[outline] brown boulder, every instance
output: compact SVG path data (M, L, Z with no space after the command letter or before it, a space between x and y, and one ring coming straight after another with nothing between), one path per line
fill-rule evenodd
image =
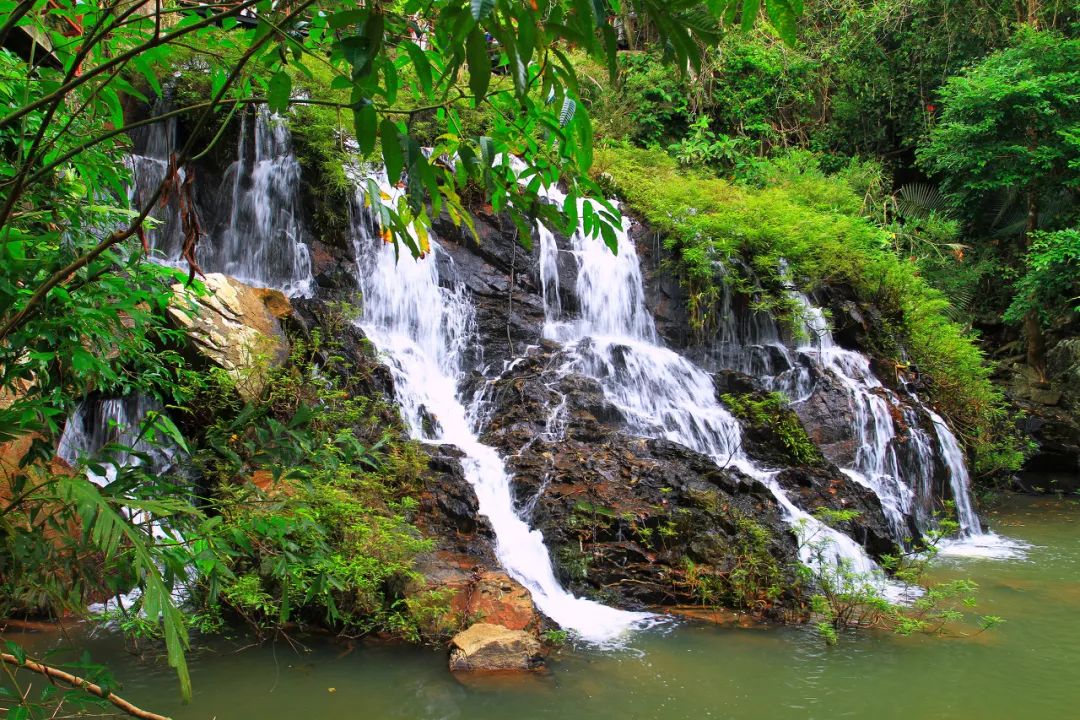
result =
M512 630L535 630L540 627L541 620L528 590L504 572L487 570L476 562L476 557L443 551L430 554L420 559L417 568L424 579L420 592L447 592L449 599L448 611L437 623L439 632L452 632L466 623L473 621L497 624Z
M472 585L468 594L463 597L462 610L465 617L478 618L488 623L496 624L511 630L526 630L538 626L539 618L529 591L502 571L490 571L481 573Z
M477 623L454 637L451 644L450 669L456 672L495 671L522 671L535 669L543 663L540 643L535 637L521 630L513 630L497 625L486 623Z
M245 399L253 399L261 394L265 381L265 368L281 366L288 357L289 345L279 321L293 313L289 299L279 291L252 287L219 273L206 274L203 281L208 293L200 296L181 284L174 285L175 299L169 309L169 314L180 327L187 329L195 348L210 361L228 371L237 381L237 389Z

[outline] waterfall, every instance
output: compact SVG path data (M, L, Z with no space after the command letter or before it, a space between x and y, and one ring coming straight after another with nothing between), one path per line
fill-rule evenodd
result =
M771 389L784 391L795 405L807 400L815 392L815 377L826 374L836 379L850 398L852 435L858 444L853 465L841 469L855 481L872 490L878 497L897 543L908 543L910 522L921 532L933 529L936 498L934 484L936 459L945 465L961 529L960 538L943 542L940 547L943 554L1003 558L1023 557L1024 546L1012 540L983 532L971 499L970 482L962 449L946 422L911 393L904 402L876 378L866 355L837 346L822 310L812 304L806 295L791 290L791 295L801 309L801 334L806 340L793 348L783 341L775 321L757 311L733 313L730 288L724 288L720 336L711 349L713 357L721 366L754 376ZM921 426L920 412L933 422L934 439ZM894 415L901 416L906 427L903 443L897 432Z
M201 239L195 253L204 272L221 272L253 286L276 288L291 296L309 296L312 290L312 271L306 229L302 219L300 191L301 168L292 150L292 141L285 119L263 108L241 115L236 158L226 171L216 193L203 193L195 177L197 209L206 236ZM166 176L170 157L176 150L176 127L175 117L135 132L135 152L129 159L135 182L129 196L133 206L141 207ZM184 239L175 198L165 207L155 209L152 215L160 224L148 233L148 241L157 258L169 264L180 264ZM189 167L180 171L182 180L195 170Z
M960 529L960 538L944 542L941 548L942 554L954 556L997 558L1002 559L1020 558L1025 556L1026 545L1015 540L1003 537L991 532L984 532L972 505L970 493L970 480L963 453L955 436L941 416L928 409L927 411L932 419L941 452L941 457L947 469Z
M462 356L473 338L473 308L465 288L458 282L440 285L440 265L453 274L453 261L434 237L430 255L416 260L406 252L399 256L394 245L383 243L366 212L355 212L353 226L359 265L358 277L363 297L362 328L382 354L394 376L397 398L413 437L428 443L456 445L464 454L462 463L466 478L476 491L480 512L488 518L496 535L496 555L507 572L529 590L537 607L547 616L582 639L601 644L611 642L627 630L651 622L650 614L620 611L567 593L558 583L541 533L531 528L515 513L507 468L495 449L478 441L476 410L464 406L457 383L467 370ZM395 199L402 191L389 185L384 174L376 179L382 193ZM364 205L362 193L358 198L358 208Z
M57 447L57 456L76 467L80 461L94 458L106 445L116 445L148 457L154 468L165 468L172 464L175 450L171 445L147 441L142 435L143 425L150 412L160 410L160 404L142 395L133 395L121 398L85 399L67 421ZM116 478L117 468L141 461L126 450L120 450L110 457L113 463L105 464L105 475L100 475L88 470L87 478L100 485L108 484Z
M567 368L597 378L608 399L624 414L630 432L648 437L664 437L710 457L721 467L734 467L764 483L780 505L784 519L795 529L800 541L800 558L804 563L829 573L840 568L881 589L888 597L900 598L907 589L886 580L878 567L856 542L793 505L773 473L755 466L742 450L740 423L717 401L714 383L709 374L675 352L660 345L653 320L646 307L640 264L634 243L629 236L629 220L617 231L618 253L614 255L599 238L590 237L580 230L571 238L572 251L578 263L577 290L581 311L576 321L546 324L574 358ZM566 197L556 188L545 188L547 200L561 206ZM543 289L546 295L559 290L547 284ZM553 304L551 297L545 297L545 308Z
M811 341L798 350L816 360L819 367L840 381L848 394L853 412L853 427L858 445L853 466L842 469L851 479L870 489L877 495L896 541L902 545L907 544L910 533L907 519L912 513L915 496L904 475L896 450L897 433L892 414L894 410L900 412L901 405L892 393L885 389L872 371L869 358L860 353L842 348L835 344L828 324L820 308L813 306L804 294L793 293L803 310L804 333ZM930 462L921 462L920 467L930 467Z

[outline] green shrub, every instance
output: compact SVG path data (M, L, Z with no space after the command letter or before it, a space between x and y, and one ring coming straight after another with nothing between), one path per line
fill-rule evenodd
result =
M818 447L811 441L796 414L788 408L788 398L783 393L774 392L759 396L748 394L739 395L727 394L722 396L723 402L736 417L752 426L763 428L774 434L785 449L790 459L797 465L816 465L825 461Z
M208 607L220 602L260 632L277 631L293 623L322 625L351 635L384 630L417 641L430 629L431 607L408 593L420 578L413 568L414 558L432 547L411 522L426 460L416 443L403 438L398 414L385 398L368 396L362 382L367 368L350 366L314 333L309 339L294 339L290 363L270 373L263 396L258 403L241 405L233 392L234 378L216 372L197 397L197 404L212 409L215 417L200 440L192 461L210 486L209 506L218 521L213 532L202 539L202 598Z

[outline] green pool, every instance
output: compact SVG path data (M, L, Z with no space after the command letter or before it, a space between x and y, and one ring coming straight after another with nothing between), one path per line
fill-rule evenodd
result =
M309 641L308 651L298 654L285 642L238 650L230 646L203 649L191 659L195 698L189 706L179 704L174 678L158 658L131 656L113 636L88 640L93 657L112 666L129 700L178 719L247 719L428 718L432 719L625 718L852 718L961 719L1080 717L1080 500L1014 497L988 517L994 531L1032 544L1026 560L942 558L933 571L942 579L967 576L980 583L980 612L1006 617L1006 622L988 633L966 638L900 637L874 632L847 633L836 647L826 647L810 627L722 627L687 623L634 637L629 650L607 653L565 649L554 657L547 676L463 684L447 673L444 654L437 650L360 645L350 650L324 641ZM63 641L53 636L14 637L38 648Z

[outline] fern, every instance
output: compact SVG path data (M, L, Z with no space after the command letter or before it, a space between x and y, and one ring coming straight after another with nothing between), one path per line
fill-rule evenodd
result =
M903 218L925 219L933 215L950 215L951 208L947 200L937 187L926 183L910 183L901 187L896 199L897 210Z
M57 477L55 483L58 500L75 510L81 525L84 540L104 555L106 560L123 555L130 559L130 566L138 579L143 613L152 621L160 619L169 664L177 672L183 699L188 702L191 696L191 683L185 655L189 641L184 615L175 603L171 593L171 581L167 581L158 562L158 554L148 531L128 518L121 508L125 507L162 518L181 513L195 515L195 510L178 503L111 497L82 475Z

